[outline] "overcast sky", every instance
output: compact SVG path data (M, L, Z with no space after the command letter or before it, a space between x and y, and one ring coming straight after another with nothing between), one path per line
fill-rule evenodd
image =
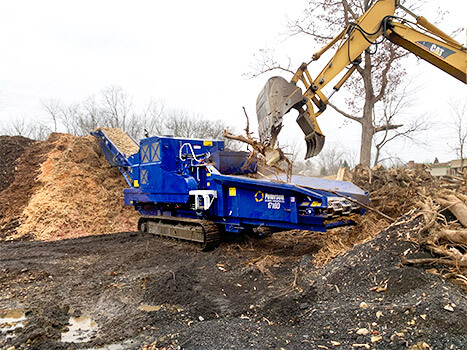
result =
M16 1L3 1L0 11L0 120L5 121L11 118L46 118L39 101L49 98L56 98L68 103L78 102L110 85L119 85L134 98L134 104L141 107L151 99L162 100L167 108L182 109L212 119L222 119L239 130L244 126L243 105L254 118L256 97L269 76L250 79L243 76L250 71L260 48L275 48L298 64L307 59L320 47L307 38L295 38L285 41L283 35L287 21L300 16L307 3L303 0L274 1L270 0L204 1L62 1ZM465 85L425 62L410 58L406 64L416 92L416 102L410 112L413 116L427 114L440 123L419 137L427 144L423 147L400 143L391 152L405 160L430 161L437 155L442 161L456 157L451 149L454 132L449 129L450 115L447 104L450 99L467 99L467 90ZM359 147L360 129L358 124L347 122L330 109L318 119L327 138L327 145L357 151ZM463 0L442 1L444 10L449 11L439 26L447 31L466 25L467 2ZM285 119L286 126L281 136L284 144L303 137L292 116ZM419 13L430 19L434 18L439 1L428 0L428 5ZM465 33L457 39L465 43Z

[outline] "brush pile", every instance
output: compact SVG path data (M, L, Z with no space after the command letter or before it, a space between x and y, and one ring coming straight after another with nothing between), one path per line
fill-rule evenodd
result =
M381 165L372 169L359 165L350 173L339 172L338 179L350 181L370 193L371 206L366 215L352 217L357 226L338 228L329 231L324 235L315 232L311 234L313 240L320 248L314 256L314 263L321 266L356 245L372 239L380 232L406 213L410 213L410 217L423 216L424 225L412 239L433 253L434 257L427 260L404 260L408 264L437 263L450 268L445 274L449 277L453 276L467 287L467 192L466 177L448 176L439 179L433 178L425 167L418 166L411 169L401 168L384 169ZM245 112L247 122L244 135L232 135L226 130L223 136L248 144L252 156L265 160L266 167L290 175L292 164L280 149L271 148L254 139L250 133L248 117ZM300 242L311 237L306 231L292 231L287 233L287 237L282 237L283 241L296 239L299 235Z
M363 189L370 192L371 208L364 216L352 216L357 225L337 228L324 233L301 231L297 230L273 235L275 239L300 245L312 242L317 251L313 256L313 261L316 265L321 266L350 250L356 245L372 240L380 232L396 222L400 224L405 221L418 222L420 223L403 237L417 244L426 254L421 258L403 258L403 264L425 264L434 272L453 279L467 289L467 179L459 176L432 177L426 167L417 167L412 169L400 168L385 169L381 167L372 169L358 165L350 174L351 181Z
M385 169L381 167L372 170L362 167L357 167L353 172L353 182L364 189L369 191L372 206L384 213L397 219L407 212L411 218L418 216L423 218L421 225L407 238L414 241L431 253L431 257L419 259L404 259L404 264L425 264L438 266L440 273L455 279L466 288L467 286L467 179L459 176L447 176L437 179L431 176L425 167L418 167L411 169ZM374 220L371 214L362 218L363 222Z
M132 230L136 226L137 215L132 209L123 207L122 190L126 185L118 170L110 168L97 143L93 137L78 137L67 134L53 133L46 141L33 143L18 160L13 182L0 194L2 216L0 220L1 237L6 238L28 238L44 240L51 240L89 235Z

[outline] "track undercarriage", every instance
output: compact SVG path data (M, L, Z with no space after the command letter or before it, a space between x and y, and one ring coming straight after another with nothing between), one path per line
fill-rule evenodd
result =
M199 244L203 251L211 250L219 245L220 238L219 231L214 222L207 220L196 219L176 217L160 216L142 216L138 222L138 230L143 233L150 233L158 236L193 242Z

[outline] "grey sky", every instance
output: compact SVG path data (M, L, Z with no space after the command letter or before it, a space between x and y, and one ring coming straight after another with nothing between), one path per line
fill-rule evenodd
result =
M262 47L277 48L278 53L290 56L296 64L308 59L319 46L312 43L309 38L297 38L284 42L281 35L289 18L297 18L306 6L306 0L275 1L267 0L207 1L22 1L3 2L0 13L0 93L1 103L0 120L18 117L41 118L45 116L40 106L41 99L56 98L68 103L78 102L110 85L117 85L133 96L135 105L143 107L151 98L164 101L167 108L177 108L204 115L207 119L222 119L240 130L244 125L243 105L254 118L256 96L269 76L249 80L243 76L254 62L254 56ZM441 121L440 125L420 137L429 140L430 146L422 148L400 144L393 151L406 160L413 159L420 161L431 160L434 155L446 160L454 157L447 140L451 134L446 125L450 114L445 110L449 99L465 99L467 92L465 85L425 63L412 58L407 63L414 86L418 86L417 105L413 107L413 114L429 113ZM328 143L351 149L358 149L360 127L355 123L344 125L344 119L329 109L320 119ZM447 31L466 24L467 3L463 0L443 1L444 9L450 11L439 26ZM303 137L293 117L288 117L282 136L283 144ZM439 1L428 1L429 5L419 13L433 20ZM431 141L440 135L443 140Z

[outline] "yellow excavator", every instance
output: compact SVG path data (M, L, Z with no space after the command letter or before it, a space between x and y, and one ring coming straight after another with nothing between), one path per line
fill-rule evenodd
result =
M258 96L256 106L260 139L264 144L274 146L282 126L282 117L293 108L298 110L297 122L304 133L307 147L305 159L315 156L323 149L325 137L319 127L316 119L326 108L329 99L344 83L357 68L361 60L361 54L377 41L385 38L395 44L404 48L463 82L467 83L467 48L458 42L421 16L416 15L401 5L399 0L379 0L367 11L354 22L349 23L341 32L319 51L314 54L310 62L301 65L289 83L282 77L274 77L270 78ZM310 63L319 59L322 54L339 42L341 42L336 52L319 74L313 79L308 71L308 67ZM327 98L321 90L347 67L349 68L336 84L331 94ZM397 7L414 17L413 21L394 16ZM304 91L296 84L301 81L305 87Z

